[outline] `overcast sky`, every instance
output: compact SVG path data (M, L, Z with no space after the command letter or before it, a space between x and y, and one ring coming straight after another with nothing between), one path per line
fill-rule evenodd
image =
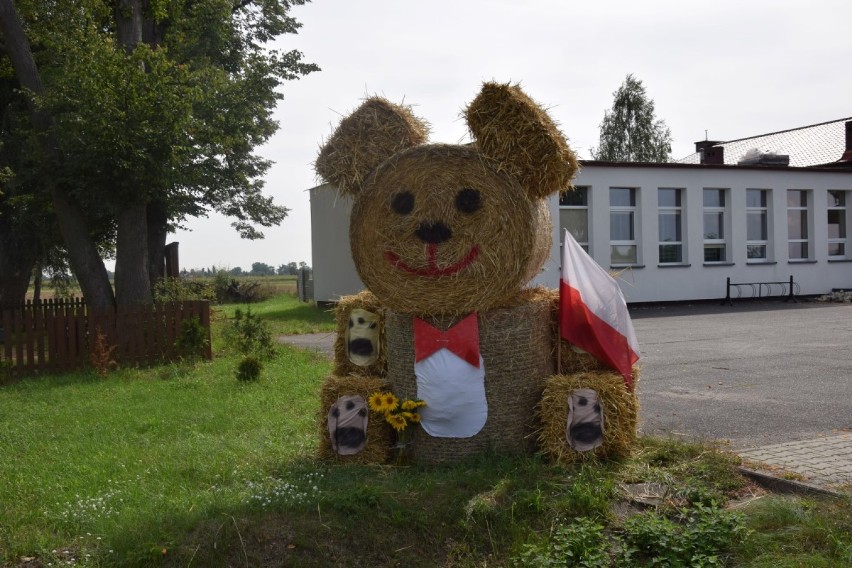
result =
M280 227L265 230L264 241L242 241L224 217L191 220L187 230L168 237L179 242L181 268L220 267L249 269L254 261L276 266L293 261L311 262L309 188L318 184L312 165L320 144L341 118L354 109L365 96L377 94L413 105L416 113L432 125L431 141L453 143L466 139L466 126L459 116L462 108L476 95L483 81L519 82L530 96L547 107L580 157L587 158L598 141L599 124L612 102L612 95L630 72L642 80L658 114L671 129L675 159L693 153L695 140L730 140L852 116L852 74L848 69L852 46L852 3L848 0L627 1L511 0L318 0L293 9L292 14L304 25L298 35L284 37L277 47L302 51L306 61L317 63L322 71L283 85L284 98L276 112L281 130L260 153L276 162L266 177L266 193L292 210Z

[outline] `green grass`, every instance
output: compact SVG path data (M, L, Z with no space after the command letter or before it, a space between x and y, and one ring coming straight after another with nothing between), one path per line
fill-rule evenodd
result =
M313 303L301 303L296 296L285 294L260 302L248 304L228 304L214 307L218 317L227 320L233 318L236 308L245 312L249 310L268 323L273 334L280 335L332 332L336 329L332 312L318 307Z
M631 460L558 467L537 458L483 455L458 464L431 467L347 466L316 460L319 386L332 365L318 355L279 345L257 382L241 383L234 376L240 357L223 349L216 329L215 361L142 370L121 369L103 378L91 373L39 377L0 386L0 566L26 565L20 558L34 558L38 565L115 566L719 566L849 566L852 532L849 504L763 496L737 514L720 507L752 488L736 473L737 457L704 445L645 438ZM624 511L621 484L655 481L671 488L663 504L653 510ZM291 320L303 307L286 298L251 306L265 321ZM329 315L320 311L309 317L331 327Z

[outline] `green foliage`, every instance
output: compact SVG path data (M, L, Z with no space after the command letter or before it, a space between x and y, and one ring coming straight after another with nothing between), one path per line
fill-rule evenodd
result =
M241 309L235 310L234 317L225 331L225 339L228 345L237 352L245 356L251 355L261 359L271 358L275 353L275 344L268 325L251 311L249 307L244 315Z
M179 336L175 343L175 347L183 353L191 360L193 360L201 357L208 342L208 331L206 327L202 325L198 317L192 317L181 322L181 328Z
M747 532L742 514L702 505L681 509L674 520L653 512L635 516L625 521L621 562L627 565L629 561L641 562L656 566L675 567L701 567L724 566L728 555L738 540L746 536Z
M630 74L616 92L613 93L614 99L611 110L607 110L600 126L599 147L591 151L593 159L597 160L623 162L668 162L671 154L671 132L663 120L656 119L653 100L649 99L642 81Z
M212 283L207 280L196 280L178 277L165 277L156 282L152 291L155 302L159 303L168 302L175 302L191 300L206 300L214 303L216 299L216 292Z
M236 372L236 378L242 382L253 382L258 380L263 369L263 365L261 361L255 357L251 356L246 356L238 364Z
M518 566L533 568L550 568L565 567L594 568L611 566L609 552L610 545L606 535L604 526L588 518L578 517L567 524L557 527L549 541L542 544L533 544L525 545L523 551L516 560Z

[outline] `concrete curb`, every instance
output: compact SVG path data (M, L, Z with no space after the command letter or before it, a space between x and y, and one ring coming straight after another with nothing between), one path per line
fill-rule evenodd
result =
M800 495L818 497L825 497L837 499L848 499L848 495L823 487L799 481L785 479L760 471L741 466L739 468L740 473L750 478L765 488L776 493Z

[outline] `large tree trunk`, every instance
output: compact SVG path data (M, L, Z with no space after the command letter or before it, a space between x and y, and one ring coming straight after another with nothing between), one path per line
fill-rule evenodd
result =
M58 223L68 251L71 267L80 283L83 294L88 304L93 306L106 307L114 305L114 296L105 267L78 206L70 200L64 190L48 178L45 183L52 185L51 194ZM0 0L0 28L3 34L6 51L10 58L18 80L23 87L37 94L43 93L43 85L19 16L11 0ZM49 160L56 164L61 159L57 145L50 134L51 117L42 112L29 100L30 110L34 126L41 137Z
M146 209L145 204L134 204L126 207L117 214L117 232L115 276L116 299L118 305L126 305L148 303L152 302L151 286L148 276L148 243Z
M167 225L168 220L166 207L164 202L156 200L149 203L147 207L147 215L149 278L153 289L157 281L165 277L165 247L168 230Z

